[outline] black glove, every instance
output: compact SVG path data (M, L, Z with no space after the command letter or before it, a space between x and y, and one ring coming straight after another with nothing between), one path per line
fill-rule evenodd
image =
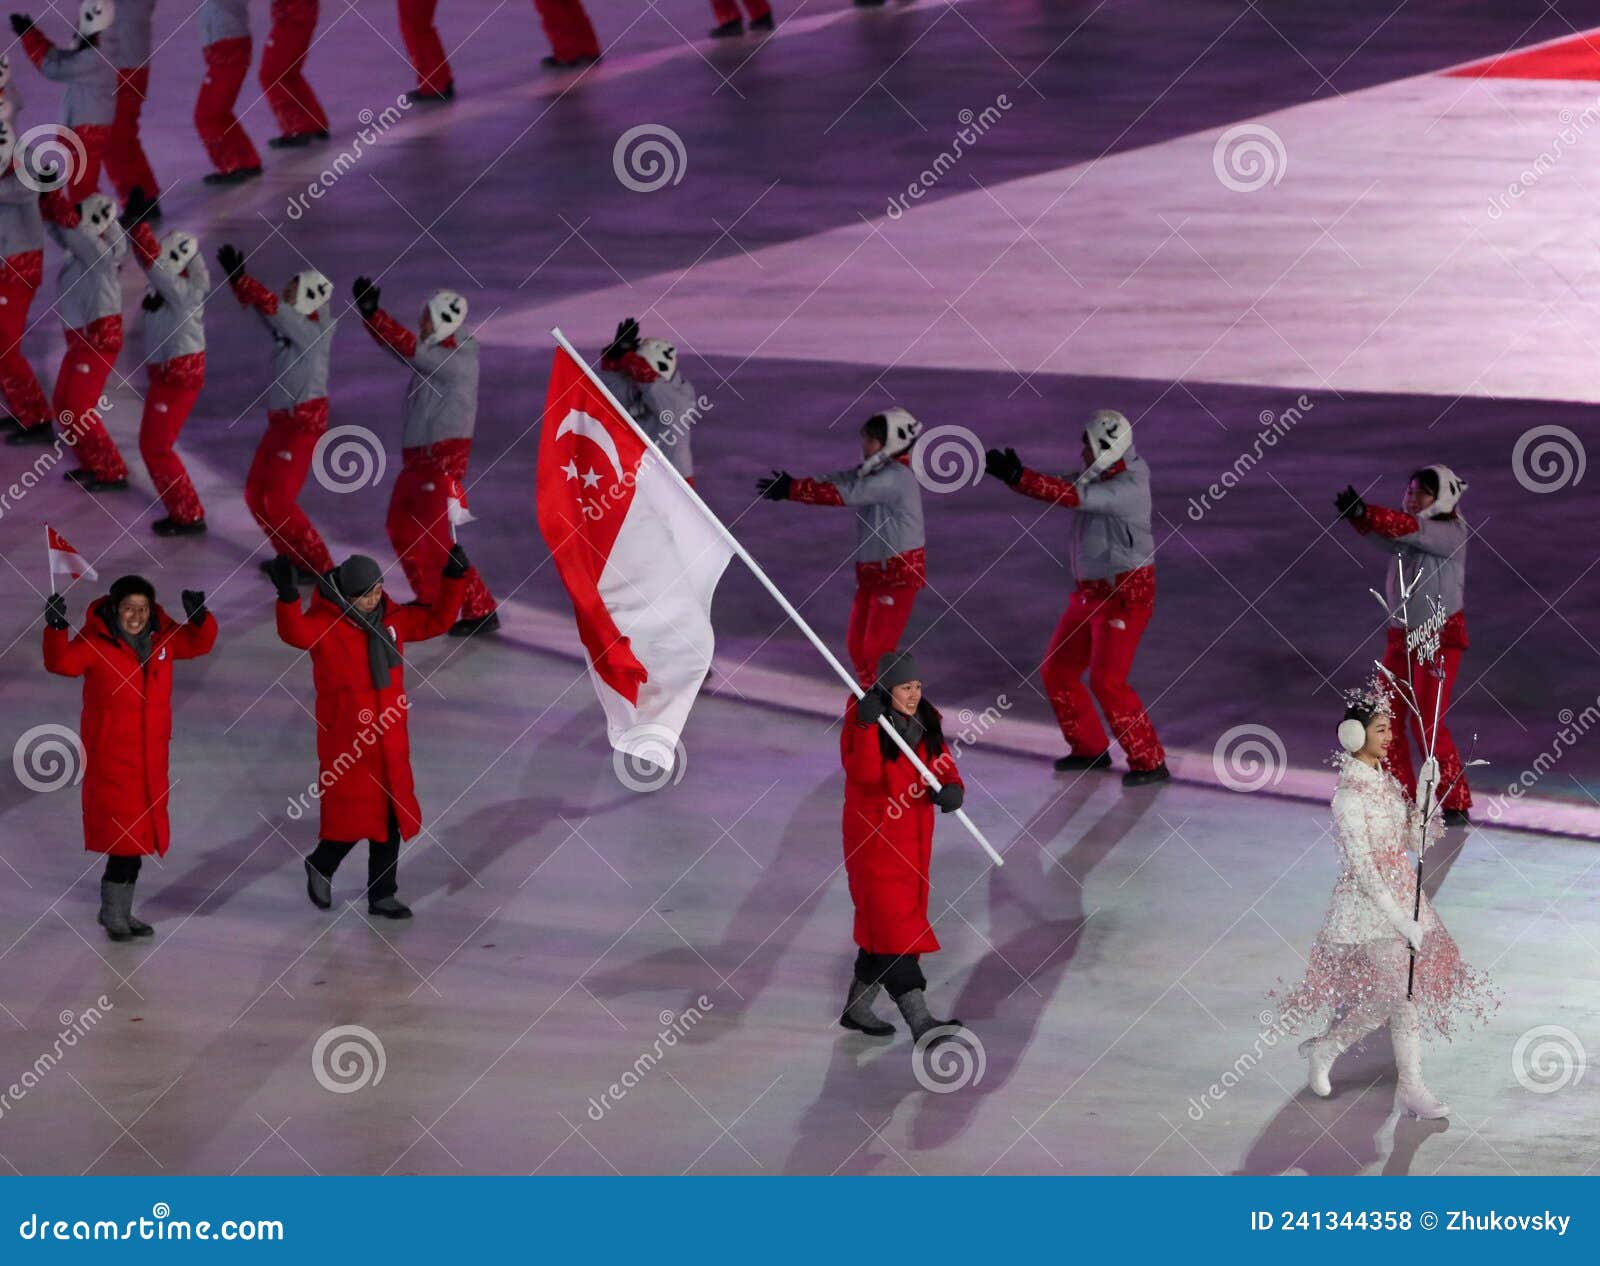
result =
M605 350L604 355L606 359L615 359L637 350L640 340L640 326L635 318L630 317L619 322L612 341Z
M276 587L278 600L282 602L299 602L296 565L290 557L280 554L273 558L267 568L267 574Z
M964 791L961 785L953 783L946 783L932 797L933 801L943 813L953 812L961 808L964 801Z
M10 15L10 25L15 34L19 36L25 35L35 24L31 17L26 15L14 13Z
M447 578L456 579L466 576L470 568L470 564L465 550L458 542L451 546L446 564L442 574Z
M141 308L147 312L156 312L164 306L165 299L159 292L151 291L145 294L141 302Z
M61 176L60 168L53 163L39 166L35 173L38 182L42 187L41 196L57 187L57 183Z
M368 277L360 276L354 281L353 294L355 305L363 318L370 319L378 312L380 305L380 289Z
M119 217L119 224L125 232L130 232L141 222L147 218L156 205L155 201L148 196L142 187L136 186L128 195L123 212Z
M789 498L792 477L786 472L774 470L771 476L758 479L755 485L759 494L768 500L783 501Z
M65 598L60 593L52 593L47 600L45 611L45 622L52 629L65 630L69 628L66 612Z
M1360 494L1350 485L1345 490L1336 496L1335 505L1341 516L1353 520L1360 519L1366 515L1366 505Z
M231 244L225 244L217 251L217 259L224 272L226 280L231 283L236 282L245 272L246 255Z
M987 450L985 457L985 467L987 474L1013 487L1019 483L1024 472L1024 467L1014 448Z
M190 624L199 625L203 623L207 614L205 595L203 591L183 590L181 596L182 602Z
M887 698L884 692L874 687L868 689L864 695L857 700L856 709L858 723L864 726L875 726L884 713L887 703Z

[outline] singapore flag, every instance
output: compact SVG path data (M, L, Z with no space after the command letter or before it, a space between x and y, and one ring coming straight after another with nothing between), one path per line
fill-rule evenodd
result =
M709 611L715 587L732 556L732 549L708 512L660 454L616 407L585 367L563 347L556 350L543 416L536 484L537 523L573 605L592 680L606 715L609 741L617 751L671 769L678 738L711 663L714 641Z

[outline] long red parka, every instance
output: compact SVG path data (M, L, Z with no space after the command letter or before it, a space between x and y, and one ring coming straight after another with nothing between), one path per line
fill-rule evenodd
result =
M43 638L44 666L54 674L85 678L80 729L86 767L81 788L85 848L92 852L122 856L165 855L169 847L168 766L172 723L171 694L173 661L205 655L217 638L217 620L208 612L200 626L172 621L159 605L153 606L151 653L142 667L134 650L114 633L115 610L108 594L90 605L78 634L46 626Z
M388 684L380 691L372 685L366 634L319 591L304 611L297 600L276 603L277 629L283 642L311 653L316 702L321 839L344 842L387 838L391 804L403 839L416 835L422 826L411 770L403 664L392 667ZM435 604L386 605L383 618L402 657L408 643L426 640L446 632L456 620L465 587L465 579L445 577Z
M842 827L844 856L850 892L855 906L854 939L861 949L874 954L919 954L940 949L928 918L931 856L935 809L928 786L903 754L886 760L880 745L880 726L859 726L855 699L848 704L841 733L841 757L846 777ZM963 784L947 746L936 759L929 759L926 737L913 749L941 783Z

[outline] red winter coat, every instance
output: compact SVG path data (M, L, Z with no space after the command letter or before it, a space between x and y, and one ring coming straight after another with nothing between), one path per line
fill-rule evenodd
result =
M158 604L153 609L151 654L142 667L134 650L113 633L115 613L108 595L91 603L79 634L46 626L43 639L44 666L52 673L85 678L80 729L86 767L81 789L85 847L88 851L121 856L165 855L169 847L168 764L172 727L171 678L173 660L198 657L211 651L217 636L217 620L208 612L201 626L173 622Z
M880 743L880 726L863 727L857 723L856 701L849 701L841 733L841 757L846 776L842 827L845 865L855 910L854 937L860 949L877 954L920 954L940 949L928 919L933 828L936 810L926 783L903 754L885 760ZM929 760L926 737L914 749L941 783L963 784L947 746L936 760Z
M341 842L387 839L391 804L404 840L416 835L422 826L410 762L403 664L391 669L389 683L380 691L372 686L366 633L339 611L320 591L304 611L297 601L276 603L277 629L283 642L310 652L313 670L320 792L321 838ZM444 578L437 604L386 605L384 619L403 657L407 643L430 639L447 631L457 618L465 586L465 578Z

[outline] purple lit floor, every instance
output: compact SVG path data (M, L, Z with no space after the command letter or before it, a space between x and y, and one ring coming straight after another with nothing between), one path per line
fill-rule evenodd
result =
M1009 858L993 872L956 828L938 832L931 997L982 1041L982 1079L949 1094L919 1086L905 1037L878 1045L833 1025L852 950L839 852L836 735L824 717L783 706L826 693L816 657L737 568L718 591L719 692L696 707L682 783L645 796L619 784L532 517L532 473L553 322L592 349L621 315L669 332L712 407L695 441L700 487L827 637L839 642L850 585L845 517L751 500L750 480L773 465L810 473L849 463L856 421L883 400L1063 467L1083 412L1108 404L1134 416L1157 482L1160 600L1135 676L1170 747L1204 755L1234 726L1270 729L1300 770L1325 755L1335 695L1378 650L1381 558L1331 521L1330 497L1348 481L1393 501L1410 466L1443 459L1469 478L1471 634L1454 721L1494 762L1482 799L1549 752L1567 717L1595 702L1600 618L1586 481L1537 496L1514 476L1513 447L1536 425L1594 435L1582 154L1557 167L1503 220L1481 212L1591 93L1586 84L1470 84L1433 71L1600 22L1600 3L1527 22L1437 4L1324 6L925 4L869 14L812 2L765 45L686 43L709 23L700 0L662 0L628 25L601 67L585 77L531 77L541 43L530 7L461 0L443 15L463 96L448 110L407 112L295 220L285 208L409 82L388 6L331 6L310 69L334 116L335 141L237 192L206 191L187 117L197 53L192 25L166 43L147 118L170 223L246 247L269 282L310 261L346 290L358 271L380 277L387 306L406 319L441 284L467 292L487 348L468 546L506 605L501 639L419 647L412 739L427 829L401 865L412 925L371 927L359 902L323 916L305 902L298 860L316 829L288 808L315 773L307 666L275 639L258 535L237 496L261 423L264 337L224 294L209 310L211 382L183 439L214 530L203 541L157 542L149 488L93 499L50 479L0 512L0 742L78 718L76 687L39 669L40 523L51 521L111 575L145 570L173 606L179 588L206 587L224 630L217 654L179 674L172 854L139 881L153 944L111 947L98 932L74 794L0 779L0 1089L51 1049L66 1013L111 999L106 1021L0 1112L0 1164L22 1172L1583 1173L1594 1167L1595 1080L1530 1089L1529 1050L1597 1048L1600 980L1593 843L1479 827L1454 834L1437 872L1440 913L1506 998L1486 1029L1429 1051L1429 1082L1456 1110L1447 1127L1395 1119L1387 1042L1348 1054L1326 1104L1302 1091L1303 1063L1283 1044L1254 1059L1267 990L1298 971L1334 874L1324 806L1177 784L1137 794L980 743L964 759L972 814ZM933 693L952 715L994 707L1043 723L1035 665L1066 594L1066 517L984 483L928 498L930 582L911 629ZM305 503L335 549L380 552L402 379L350 314L335 363L332 418L384 436L390 470L376 487L342 495L309 483ZM1264 117L1288 145L1283 182L1251 195L1223 189L1210 164L1220 130ZM688 156L682 182L647 195L617 182L612 145L638 123L669 125ZM346 1095L324 1089L312 1068L319 1036L359 1024L383 1047L383 1079ZM1012 106L909 214L889 221L883 209L1000 93ZM1541 773L1537 794L1595 808L1600 750L1590 736ZM1214 508L1188 506L1302 393L1304 418ZM598 1101L703 994L704 1017L595 1120ZM108 422L132 460L143 375L130 348ZM31 127L50 93L14 53ZM46 316L28 347L52 372L60 341ZM7 483L37 452L0 449Z

